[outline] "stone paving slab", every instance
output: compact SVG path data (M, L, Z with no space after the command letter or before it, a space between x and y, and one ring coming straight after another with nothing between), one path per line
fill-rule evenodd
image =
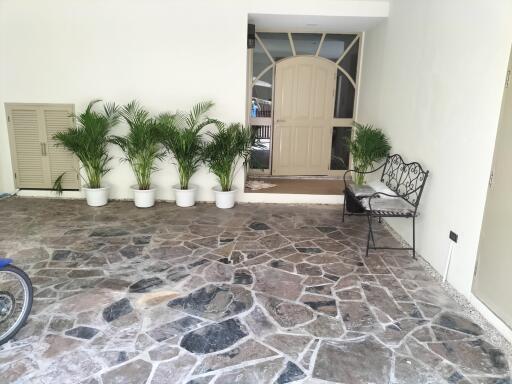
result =
M300 383L391 384L511 384L510 363L503 351L492 344L486 334L423 268L404 251L372 251L367 259L364 255L367 226L365 218L350 217L342 224L339 206L247 204L223 211L208 203L184 209L169 203L159 203L152 209L136 209L131 202L110 202L106 207L90 208L82 201L13 198L0 201L0 256L10 257L31 276L35 290L34 308L27 323L14 339L0 348L0 383L164 384ZM376 224L377 239L397 246L398 242L385 228Z

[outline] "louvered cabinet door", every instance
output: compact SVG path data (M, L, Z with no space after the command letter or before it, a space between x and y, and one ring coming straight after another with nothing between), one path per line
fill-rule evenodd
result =
M17 188L48 188L50 181L48 161L44 158L44 141L40 111L37 107L10 105L6 105L6 109L8 118L9 136L13 166L15 177L15 183Z
M57 133L66 130L72 126L73 122L71 115L73 114L73 105L64 105L62 106L43 107L42 111L44 119L44 125L46 137L46 152L49 162L49 167L50 177L52 185L59 176L64 173L62 181L62 185L64 189L79 189L78 174L78 162L76 156L61 146L57 146L57 141L52 138Z
M57 132L66 130L72 126L73 105L43 104L6 104L11 152L16 187L28 189L51 189L56 179L64 172L63 189L79 189L79 183L77 172L79 168L78 161L74 155L62 147L57 147L53 137Z

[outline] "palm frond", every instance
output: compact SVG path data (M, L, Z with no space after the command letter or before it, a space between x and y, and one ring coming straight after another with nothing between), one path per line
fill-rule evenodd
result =
M389 153L391 148L388 138L381 130L373 127L373 125L365 125L355 122L353 125L356 131L352 138L348 142L349 150L352 155L353 162L355 171L365 172L372 168L375 162L379 161L386 157ZM356 173L356 182L361 185L364 181L364 174L360 173Z
M66 172L64 172L58 176L55 180L53 184L52 189L54 191L60 196L63 194L63 177L65 176Z
M101 187L101 178L111 169L107 166L111 158L108 153L108 145L110 141L110 129L119 122L119 113L115 104L107 104L104 108L104 113L96 112L93 109L96 103L102 100L93 100L87 106L84 112L78 115L73 116L76 121L77 125L70 128L66 131L59 132L53 136L58 145L64 147L73 153L79 158L86 175L86 182L90 188L97 188Z
M174 114L162 114L157 118L159 125L161 142L168 152L174 156L175 164L178 170L181 189L188 189L189 181L200 165L202 160L203 141L201 131L203 128L212 123L211 119L205 117L206 113L212 108L213 103L209 101L196 104L189 113L178 112Z
M128 133L124 136L112 136L110 142L120 147L125 156L122 160L129 163L135 175L139 189L146 190L151 188L151 174L157 170L155 164L156 160L161 160L164 156L164 152L160 144L161 134L157 121L150 117L150 113L134 100L121 108L121 115L128 125L129 129Z
M231 190L233 181L241 159L245 164L250 156L252 143L254 136L250 129L244 127L238 123L233 123L228 125L219 121L214 121L218 131L208 133L210 141L205 144L202 153L203 160L208 166L211 172L215 174L218 178L223 191L227 191Z

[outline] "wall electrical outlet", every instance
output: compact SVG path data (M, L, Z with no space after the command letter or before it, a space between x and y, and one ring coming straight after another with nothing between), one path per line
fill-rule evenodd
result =
M451 231L450 231L449 236L450 240L451 240L455 243L457 243L458 239L458 236L455 232Z

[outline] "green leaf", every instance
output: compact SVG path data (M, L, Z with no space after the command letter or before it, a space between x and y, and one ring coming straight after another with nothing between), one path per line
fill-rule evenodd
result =
M160 140L167 152L171 154L174 158L174 163L178 170L181 189L188 189L189 180L197 170L202 161L203 141L201 130L208 125L215 122L204 115L214 106L212 102L209 101L196 104L189 113L178 112L174 114L166 113L157 117L160 135Z
M130 165L135 175L139 189L146 190L151 188L151 174L157 170L155 164L156 160L160 160L164 158L165 153L160 143L161 133L157 121L150 117L150 113L135 100L122 107L120 114L129 127L128 133L124 136L111 136L110 142L120 147L124 154L123 161L127 161Z
M366 172L371 169L373 169L374 164L388 156L391 148L388 138L380 129L375 128L371 125L364 125L354 122L355 133L352 138L348 140L348 144L354 166L355 172ZM360 184L364 183L364 174L360 173L356 175L356 183Z
M108 145L110 141L110 129L119 122L119 109L114 103L106 104L102 113L93 111L94 105L102 100L93 100L88 105L85 111L78 115L72 116L76 122L76 126L69 127L68 131L63 131L54 135L54 139L59 143L57 145L64 147L73 153L78 157L85 172L87 185L91 188L97 188L101 187L101 179L110 169L108 164L111 159L108 150Z
M210 139L205 145L202 152L202 158L209 168L218 178L223 192L231 190L234 177L240 160L244 161L244 164L248 162L251 152L251 147L254 140L254 135L250 129L244 127L238 123L233 123L228 125L219 121L213 121L217 128L217 132L210 132L207 134Z

